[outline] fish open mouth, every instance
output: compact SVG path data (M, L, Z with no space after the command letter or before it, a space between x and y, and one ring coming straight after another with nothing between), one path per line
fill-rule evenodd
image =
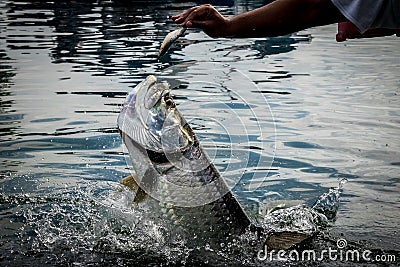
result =
M120 133L124 133L125 139L129 137L130 141L148 151L146 154L150 156L155 162L164 161L168 158L172 161L176 161L183 158L183 154L195 141L194 134L191 129L176 108L176 105L171 95L168 83L164 82L157 83L157 79L151 75L142 82L136 86L125 102L121 112L118 118L118 125Z

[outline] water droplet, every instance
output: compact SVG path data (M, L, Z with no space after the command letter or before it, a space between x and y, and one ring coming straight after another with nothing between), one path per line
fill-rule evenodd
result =
M348 182L347 178L343 178L343 180L342 178L339 184L339 189L342 189L344 184L346 184Z

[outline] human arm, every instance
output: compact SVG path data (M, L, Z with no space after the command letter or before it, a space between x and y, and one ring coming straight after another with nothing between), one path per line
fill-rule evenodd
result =
M207 34L212 37L261 37L278 36L287 34L311 27L323 25L346 20L332 3L331 0L277 0L269 4L253 10L231 17L223 17L212 5L204 5L192 8L172 17L175 22L189 28L191 27L200 28Z

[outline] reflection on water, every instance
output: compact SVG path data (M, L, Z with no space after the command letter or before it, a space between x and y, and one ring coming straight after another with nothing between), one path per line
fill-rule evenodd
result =
M336 186L340 178L348 179L337 221L329 231L329 237L318 237L313 245L322 249L342 235L356 246L368 249L383 248L394 253L398 252L399 160L399 45L395 37L350 41L344 44L334 43L335 26L316 28L289 36L253 39L212 39L197 30L191 30L159 61L155 58L164 35L176 27L167 17L204 1L185 2L179 1L27 1L7 0L0 2L0 162L0 260L1 264L25 264L34 258L34 265L45 265L83 263L156 264L190 259L191 252L177 239L167 246L162 242L169 231L151 223L144 211L133 211L129 205L130 193L114 194L119 190L118 181L127 174L124 149L116 128L116 118L126 93L139 81L151 73L168 80L173 88L172 93L183 114L192 124L204 147L213 157L217 167L233 185L242 177L234 189L240 201L252 216L257 216L257 205L270 201L310 203L329 187ZM226 15L256 8L270 1L220 1L212 1ZM240 252L236 246L229 253L209 258L209 263L230 255L238 262L248 263L252 251ZM327 265L341 264L328 261Z
M0 135L1 141L6 141L9 136L14 135L18 126L18 122L21 118L22 115L12 114L14 113L12 109L14 101L10 97L11 95L10 88L12 85L12 78L15 74L10 63L10 58L8 58L5 50L0 50Z

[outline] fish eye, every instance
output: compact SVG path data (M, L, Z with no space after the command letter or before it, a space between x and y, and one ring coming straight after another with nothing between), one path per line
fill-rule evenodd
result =
M170 98L166 98L165 101L165 102L167 106L168 107L172 108L176 106L175 105L174 101Z

